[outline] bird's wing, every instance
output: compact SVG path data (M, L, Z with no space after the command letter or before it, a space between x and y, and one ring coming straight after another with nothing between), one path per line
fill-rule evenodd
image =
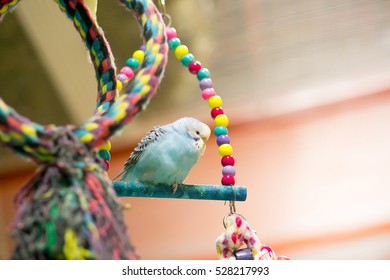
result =
M163 135L167 132L164 125L164 127L156 127L152 130L147 135L142 138L138 145L131 154L127 161L125 162L124 167L122 170L113 180L115 180L123 175L133 166L137 163L142 156L144 152L150 144L158 141L161 137Z

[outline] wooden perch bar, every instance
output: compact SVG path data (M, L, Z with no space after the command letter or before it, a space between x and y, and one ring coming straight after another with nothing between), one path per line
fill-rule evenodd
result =
M137 182L128 182L118 181L113 183L114 188L119 197L137 197L160 198L192 199L207 200L239 201L245 201L247 196L247 189L243 186L233 186L211 185L195 185L179 184L176 192L173 194L171 186L158 184L159 185L153 185Z

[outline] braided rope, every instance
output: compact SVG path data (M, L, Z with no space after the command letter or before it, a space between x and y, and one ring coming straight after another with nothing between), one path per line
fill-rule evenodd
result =
M166 42L164 25L161 17L151 1L146 0L120 1L133 12L142 28L146 44L144 65L135 78L133 85L128 90L125 95L121 96L118 101L114 102L117 93L116 86L115 68L110 49L101 30L82 1L72 1L56 0L62 9L71 18L90 52L98 81L97 112L82 125L74 129L74 133L86 144L90 147L97 147L101 145L118 130L131 121L134 116L143 110L155 93L164 71L166 65L168 48ZM19 153L30 157L39 162L50 162L53 158L50 140L56 128L52 126L44 127L20 115L13 109L4 103L0 97L0 140ZM9 10L0 15L5 15ZM10 5L2 7L12 7Z
M137 1L119 0L122 4L133 12L142 28L145 41L145 57L142 68L137 74L131 87L108 109L100 115L94 115L83 125L76 129L75 133L80 137L82 141L93 147L98 147L123 125L131 121L138 113L144 109L154 95L163 75L167 61L168 50L168 46L166 42L165 28L161 16L156 9L152 1L144 0Z
M0 23L4 17L7 13L12 12L16 7L16 6L19 2L19 0L0 0Z
M61 10L71 19L86 45L89 51L96 74L96 78L98 82L98 97L100 101L110 105L114 102L116 91L116 71L114 61L108 44L101 30L85 5L83 1L66 1L60 0L56 1L59 5ZM20 115L12 108L6 105L0 97L0 140L20 154L30 157L39 162L48 162L54 159L52 152L53 148L51 140L57 128L53 126L44 127ZM14 8L19 1L13 1L8 4L4 4L2 16Z
M13 258L20 259L132 259L136 258L134 251L127 237L122 212L122 207L116 200L116 195L108 176L102 169L102 160L93 148L97 147L121 128L143 109L155 93L166 66L168 47L166 42L164 25L161 17L151 1L143 0L121 1L127 8L132 10L141 25L146 44L145 59L142 68L138 73L131 88L117 100L115 67L110 49L99 26L82 1L72 0L56 0L60 7L73 22L90 53L98 82L97 107L94 115L82 125L62 127L39 125L20 115L0 99L0 141L17 152L42 164L37 173L20 191L16 199L17 211L13 232L16 242L16 247ZM14 8L19 1L2 1L0 18Z
M59 4L60 8L73 22L75 27L78 31L86 45L90 53L92 62L96 72L96 78L98 82L98 98L97 107L102 106L105 102L109 103L103 107L107 108L115 101L116 89L116 78L115 74L116 70L113 57L108 43L105 38L101 29L94 18L90 13L89 9L86 9L84 1L74 1L54 0Z

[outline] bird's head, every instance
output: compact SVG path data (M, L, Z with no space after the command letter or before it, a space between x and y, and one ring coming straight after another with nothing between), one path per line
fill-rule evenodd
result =
M203 153L205 149L207 140L209 139L211 132L210 128L205 124L194 118L189 117L185 117L185 118L180 119L177 121L180 126L185 129L189 136L196 141Z
M205 142L209 139L211 131L209 127L205 124L196 119L192 118L186 118L186 126L188 134L195 140L202 139L204 143Z

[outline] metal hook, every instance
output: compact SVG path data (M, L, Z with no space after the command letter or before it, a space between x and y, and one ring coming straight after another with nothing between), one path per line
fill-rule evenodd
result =
M164 21L165 22L167 27L170 27L171 25L171 21L172 21L171 17L166 11L166 1L164 0L159 0L159 6L161 11L161 15ZM165 17L166 20L164 20Z
M230 213L232 214L236 213L235 201L230 201L229 203Z
M234 214L239 216L244 220L246 220L244 216L238 213L228 213L224 216L223 221L223 225L225 229L227 228L226 223L227 218Z
M235 205L236 199L236 191L233 185L231 185L232 190L233 194L233 198L234 197L232 201L229 202L230 213L236 213L236 209Z

